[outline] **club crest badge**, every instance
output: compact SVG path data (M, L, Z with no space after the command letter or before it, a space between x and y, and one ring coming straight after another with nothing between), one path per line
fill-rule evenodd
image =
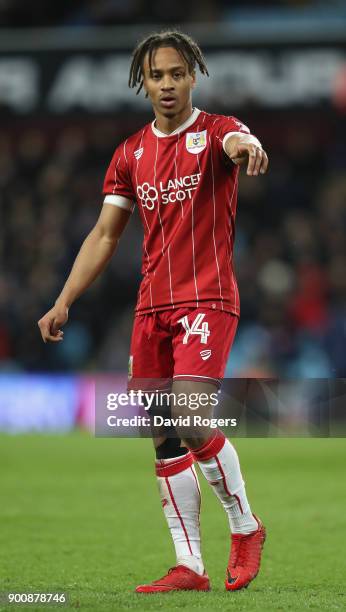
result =
M207 130L202 131L194 133L186 133L186 147L187 151L193 154L198 154L203 151L206 147L207 143Z

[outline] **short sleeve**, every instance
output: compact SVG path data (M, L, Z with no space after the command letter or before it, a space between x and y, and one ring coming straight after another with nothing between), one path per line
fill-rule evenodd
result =
M103 193L105 196L104 203L112 204L129 210L133 210L136 197L133 190L129 169L127 161L126 142L125 142L116 149L105 176L103 187Z
M216 142L216 145L219 150L220 154L224 158L228 159L224 151L224 143L227 137L235 133L243 133L248 135L251 133L249 128L237 118L232 116L228 117L224 116L219 119L215 124L215 129L214 138Z

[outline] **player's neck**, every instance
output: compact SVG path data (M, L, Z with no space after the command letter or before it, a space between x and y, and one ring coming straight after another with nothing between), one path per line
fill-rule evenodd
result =
M168 135L173 132L187 121L193 112L192 104L189 104L189 106L185 108L179 113L170 118L155 112L155 127L161 132Z

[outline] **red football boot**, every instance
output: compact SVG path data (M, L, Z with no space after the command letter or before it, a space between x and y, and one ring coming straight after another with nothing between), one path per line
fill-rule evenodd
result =
M227 570L225 583L226 589L232 591L246 588L251 581L257 576L260 566L262 549L266 536L266 532L262 523L258 518L254 516L258 524L258 529L248 535L236 534L232 534L231 539L231 550Z
M203 591L210 591L210 584L208 575L205 573L201 576L185 566L179 565L169 569L168 573L160 579L156 580L149 584L140 585L134 590L138 593L162 593L174 591L188 590Z

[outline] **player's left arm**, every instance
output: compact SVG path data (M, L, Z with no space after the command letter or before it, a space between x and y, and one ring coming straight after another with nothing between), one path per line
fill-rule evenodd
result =
M247 164L247 175L252 176L256 176L261 173L262 175L267 171L268 165L268 157L257 138L252 135L239 132L230 135L223 144L223 148L226 154L235 164L240 165Z

